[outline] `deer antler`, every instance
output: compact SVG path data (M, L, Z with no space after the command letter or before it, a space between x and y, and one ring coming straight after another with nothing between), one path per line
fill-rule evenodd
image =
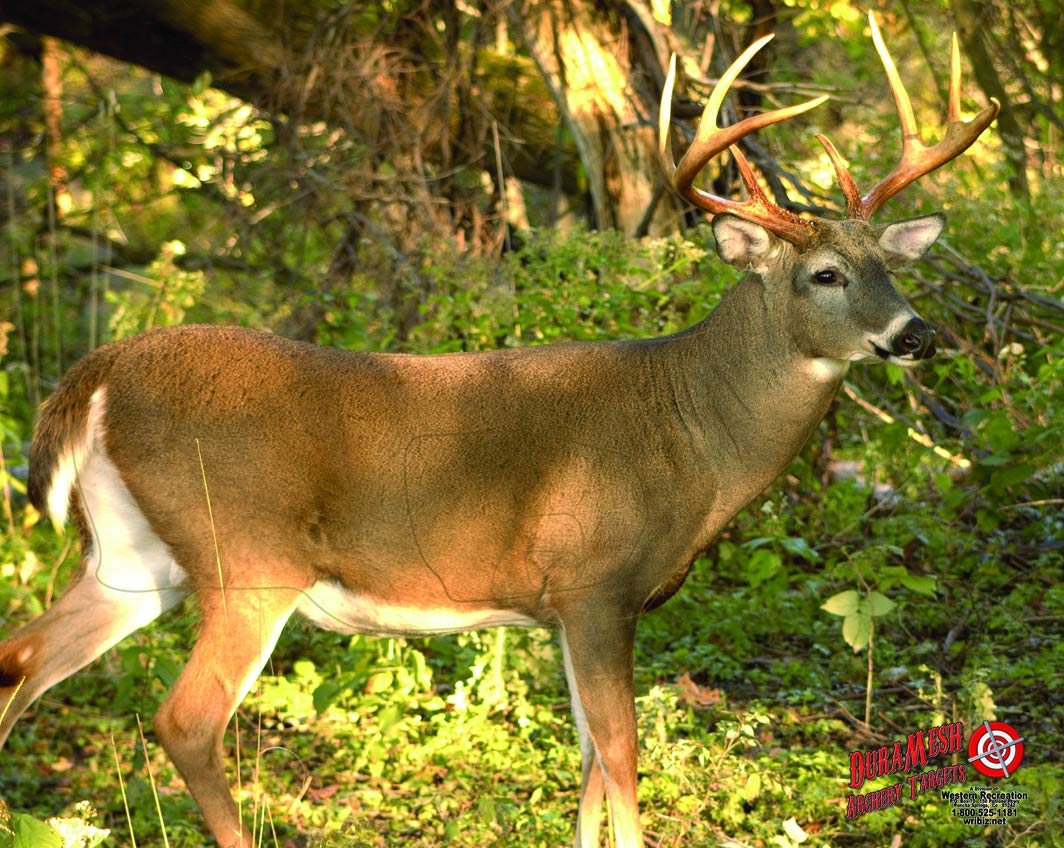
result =
M830 158L847 201L849 218L867 221L889 199L918 178L936 169L964 152L998 115L1000 104L996 99L967 123L960 118L960 58L956 33L952 39L951 73L947 126L943 138L932 147L924 146L919 137L919 132L909 97L877 26L874 15L870 12L869 17L873 40L886 72L895 100L902 130L902 151L900 159L894 169L868 192L862 196L834 145L823 135L816 135Z
M812 234L813 223L773 203L757 181L748 161L735 145L743 137L762 128L810 110L829 98L825 95L797 105L748 117L736 124L722 128L717 125L717 117L728 89L750 60L774 36L768 35L753 43L728 69L716 84L705 108L694 140L677 165L672 155L669 137L672 95L676 77L676 56L672 58L661 102L659 120L659 149L667 179L679 195L691 203L713 214L728 212L761 225L781 238L798 245L807 244ZM730 146L749 196L746 201L734 201L704 191L693 185L694 178L710 160Z

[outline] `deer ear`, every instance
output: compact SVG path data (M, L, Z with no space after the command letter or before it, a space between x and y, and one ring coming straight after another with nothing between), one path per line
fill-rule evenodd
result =
M945 217L941 212L917 218L887 224L879 229L879 244L886 254L888 263L891 268L903 267L921 258L940 235L946 223Z
M774 237L760 225L729 214L721 214L713 217L712 224L718 254L724 262L740 268L757 267L774 247Z

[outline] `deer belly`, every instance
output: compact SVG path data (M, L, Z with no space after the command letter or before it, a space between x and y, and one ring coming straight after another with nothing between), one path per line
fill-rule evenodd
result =
M314 584L304 595L297 608L299 613L321 628L343 633L367 633L396 636L419 636L458 632L503 625L534 626L539 622L514 610L478 606L459 602L451 606L422 606L398 603L351 591L334 579L325 579Z

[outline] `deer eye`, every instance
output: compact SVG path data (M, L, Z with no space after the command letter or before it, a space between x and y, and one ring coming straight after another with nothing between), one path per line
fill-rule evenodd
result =
M828 269L818 271L813 274L813 279L816 284L823 286L830 286L843 285L845 282L845 278L841 273Z

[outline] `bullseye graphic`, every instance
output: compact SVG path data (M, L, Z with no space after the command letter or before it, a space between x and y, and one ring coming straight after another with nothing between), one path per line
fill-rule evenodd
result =
M1011 726L1002 722L985 721L982 726L974 732L970 739L968 748L969 760L977 771L988 777L1007 777L1017 769L1022 761L1024 752L1023 739Z

